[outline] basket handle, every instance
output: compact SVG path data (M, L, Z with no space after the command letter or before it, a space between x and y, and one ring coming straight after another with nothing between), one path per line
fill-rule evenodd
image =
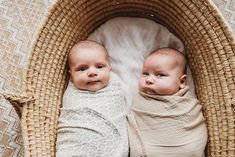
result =
M28 93L27 94L23 94L9 93L5 93L3 94L2 94L5 99L9 101L16 111L20 119L21 117L22 109L23 105L28 104L30 102L35 101L35 99L33 95Z

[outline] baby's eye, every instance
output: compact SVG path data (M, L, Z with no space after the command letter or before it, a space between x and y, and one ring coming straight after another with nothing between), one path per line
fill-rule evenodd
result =
M82 66L78 68L77 71L83 71L87 70L87 67Z
M104 67L104 65L100 64L99 64L95 67L99 69L100 69Z
M163 77L168 76L166 74L158 73L156 73L155 76L159 77Z
M143 72L142 75L147 76L150 74L146 72Z

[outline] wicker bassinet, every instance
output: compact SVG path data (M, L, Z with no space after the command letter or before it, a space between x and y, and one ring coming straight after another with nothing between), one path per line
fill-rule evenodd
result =
M169 28L178 35L184 43L188 52L189 62L195 82L196 90L197 95L203 106L203 112L207 122L209 138L206 152L209 157L230 157L235 156L235 81L235 42L232 33L211 0L58 0L52 7L33 47L32 54L26 76L26 95L18 94L5 96L12 102L13 106L22 105L21 119L23 139L25 151L25 156L55 156L55 146L57 126L57 122L63 94L68 82L68 75L66 61L67 53L73 44L79 41L87 38L89 34L106 21L114 17L121 16L131 16L148 18L160 22Z

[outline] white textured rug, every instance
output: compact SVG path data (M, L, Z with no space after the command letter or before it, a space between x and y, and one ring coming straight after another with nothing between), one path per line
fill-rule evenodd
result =
M0 69L0 92L10 91L14 91L18 92L22 91L22 84L21 86L22 77L26 69L28 58L30 52L30 48L32 40L39 29L40 24L44 19L46 14L49 7L53 4L54 0L0 0ZM0 157L16 157L23 156L22 142L19 131L19 120L15 112L9 103L0 97ZM235 32L235 0L213 0L215 4L219 9L226 20L229 24L233 31Z

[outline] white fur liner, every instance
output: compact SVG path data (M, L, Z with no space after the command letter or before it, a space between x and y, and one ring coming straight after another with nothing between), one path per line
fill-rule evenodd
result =
M100 27L87 38L95 41L104 45L109 52L110 60L112 71L118 75L122 81L123 88L126 94L127 104L128 102L129 107L132 103L134 95L138 92L138 79L141 73L143 62L145 58L149 53L158 48L165 47L171 47L179 50L182 52L184 51L184 47L182 42L175 36L165 27L153 21L147 19L141 18L122 17L118 17L108 21ZM188 67L188 83L191 88L191 91L194 95L194 87L193 80L191 76L190 70Z

